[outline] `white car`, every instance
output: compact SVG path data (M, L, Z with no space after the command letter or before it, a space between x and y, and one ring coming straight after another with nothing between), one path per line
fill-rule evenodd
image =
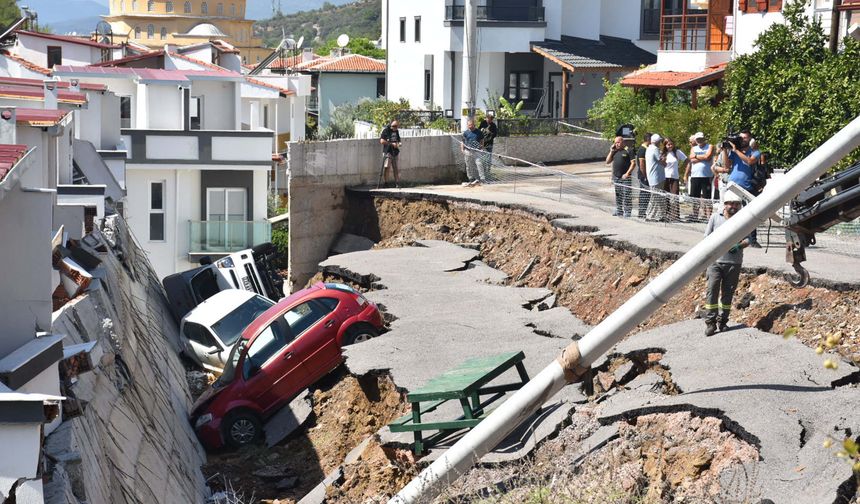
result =
M184 353L191 359L209 371L221 372L232 347L239 338L243 330L261 314L274 305L273 301L252 292L236 289L229 289L216 293L190 311L182 320L180 326L180 339Z

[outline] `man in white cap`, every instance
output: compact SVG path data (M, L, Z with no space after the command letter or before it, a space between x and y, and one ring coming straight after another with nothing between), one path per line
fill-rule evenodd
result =
M707 143L704 132L697 132L691 138L693 142L685 175L685 184L689 183L689 194L693 201L693 206L690 220L698 220L700 198L706 200L703 208L704 218L709 218L712 204L707 200L711 200L713 195L713 181L712 162L714 154L714 147Z
M646 151L645 156L646 172L649 188L651 193L649 202L646 212L646 220L653 221L661 221L665 219L667 201L665 197L660 194L665 180L665 163L661 158L660 144L663 138L655 132L651 137L651 141Z
M743 249L749 246L749 238L745 238L736 244L707 269L707 297L705 307L707 312L705 336L712 336L717 330L722 331L726 330L733 297L737 287L743 260ZM742 199L731 191L727 191L724 200L724 207L722 213L714 213L709 220L705 232L706 237L739 211L742 206Z

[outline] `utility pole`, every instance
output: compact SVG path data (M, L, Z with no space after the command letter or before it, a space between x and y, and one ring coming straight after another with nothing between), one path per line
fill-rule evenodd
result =
M468 113L461 118L462 128L465 129L467 120L474 117L476 104L477 70L477 0L466 0L464 7L464 28L463 51L462 86L461 88L463 107Z
M839 28L841 23L840 8L842 1L840 0L833 0L831 15L831 22L829 38L829 49L834 54L838 53L839 35Z

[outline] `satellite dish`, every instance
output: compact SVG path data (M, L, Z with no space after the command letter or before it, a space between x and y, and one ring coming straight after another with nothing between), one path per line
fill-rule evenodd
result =
M301 48L303 44L304 40L304 38L302 35L298 40L295 47L297 50Z
M341 48L346 47L348 44L350 40L349 36L346 34L341 34L337 39L337 45Z

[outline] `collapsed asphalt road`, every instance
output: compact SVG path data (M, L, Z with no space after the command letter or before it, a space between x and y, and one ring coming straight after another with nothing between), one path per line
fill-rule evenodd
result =
M838 503L837 494L854 495L851 466L821 445L826 437L857 436L860 422L855 413L860 403L855 383L857 369L843 362L837 371L823 369L823 357L798 342L741 326L708 339L703 336L701 321L687 321L634 335L612 351L623 356L643 351L663 354L660 363L670 371L675 394L669 395L648 375L620 377L603 396L598 415L601 424L609 426L651 413L687 411L696 416L719 418L725 430L759 449L755 484L761 496L779 502ZM320 265L324 272L376 288L367 295L395 317L389 332L378 338L346 349L347 367L358 376L372 370L388 370L396 385L410 391L467 358L523 349L529 374L535 375L571 340L584 334L589 328L563 308L555 308L550 290L513 287L499 285L506 275L479 262L477 251L443 242L423 241L412 247L366 251L334 256ZM484 458L485 463L522 457L541 439L559 430L575 408L586 400L579 387L569 386L544 406L547 414L536 423L534 436L522 435ZM383 441L406 443L410 438L383 435ZM438 412L448 416L458 408Z

